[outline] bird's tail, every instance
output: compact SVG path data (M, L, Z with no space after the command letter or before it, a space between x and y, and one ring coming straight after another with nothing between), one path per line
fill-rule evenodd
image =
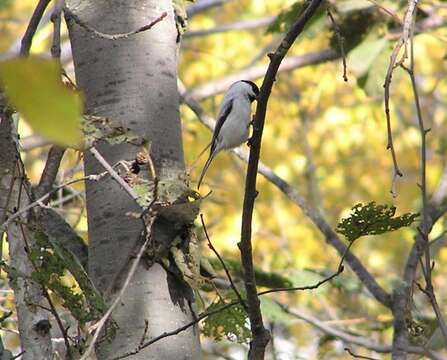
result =
M210 155L203 168L200 176L198 182L197 189L199 189L202 182L204 176L207 170L211 163L217 152L214 150Z
M200 153L190 166L188 168L188 173L190 173L192 169L194 169L197 165L198 162L203 154L208 150L211 145L211 141Z

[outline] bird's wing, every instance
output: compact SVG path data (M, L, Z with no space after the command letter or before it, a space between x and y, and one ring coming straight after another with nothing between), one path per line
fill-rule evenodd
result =
M201 173L198 183L198 189L199 189L204 176L213 159L217 153L216 150L216 141L220 131L224 123L231 111L233 106L233 99L230 99L225 107L220 108L219 116L217 120L213 134L212 140L210 144L210 154L208 159Z
M210 155L212 154L215 149L216 145L216 140L222 127L224 123L231 111L233 106L233 99L231 99L226 105L225 107L221 108L215 127L211 143Z

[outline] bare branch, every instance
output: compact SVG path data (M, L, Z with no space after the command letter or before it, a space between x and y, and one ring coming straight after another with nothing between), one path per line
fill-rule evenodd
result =
M312 0L301 13L298 18L292 26L275 52L269 56L270 60L257 101L256 111L253 122L253 134L250 142L251 146L246 179L242 218L241 235L241 240L238 244L241 254L241 259L244 271L243 276L246 292L252 338L250 345L250 350L248 356L249 360L261 359L264 357L265 349L270 337L268 330L264 328L259 299L257 294L256 283L253 266L252 247L251 241L252 233L252 218L254 207L254 202L257 195L256 184L262 137L266 114L267 106L273 84L282 61L296 39L302 32L306 24L315 13L322 1L323 0Z
M313 290L318 288L325 283L330 281L339 275L343 272L344 268L341 264L336 272L313 285L306 286L300 287L295 287L275 288L271 289L259 292L258 291L258 296L279 292L292 292L309 290Z
M47 156L47 160L39 182L34 191L36 197L39 198L43 196L46 193L50 192L54 184L61 161L66 149L56 145L53 145L50 149ZM49 200L49 197L47 200L42 202L46 204Z
M338 40L341 55L342 59L343 69L343 74L342 76L345 82L348 82L347 71L346 56L344 46L344 38L341 32L340 28L336 22L329 8L327 8L327 14L331 22L334 29L334 31Z
M348 352L348 354L352 356L354 358L370 360L378 360L378 359L366 356L359 355L351 351L349 348L345 347L344 350Z
M204 221L203 214L200 214L200 217L202 225L206 238L208 242L208 246L214 253L222 265L228 279L231 287L234 292L242 305L246 308L247 308L247 306L245 302L237 288L227 267L224 261L218 252L213 245L207 231L206 225Z
M29 210L37 206L43 206L45 200L49 198L49 197L60 189L70 185L77 182L82 181L88 180L97 181L108 173L106 172L98 175L90 175L80 178L69 181L57 186L52 190L43 195L35 201L17 210L15 213L8 217L8 219L0 225L0 232L5 230L10 223L16 219Z
M381 4L376 0L366 0L372 3L376 6L383 12L388 15L392 17L398 24L403 25L403 23L399 16L394 12L390 9L386 7Z
M21 41L20 56L27 57L29 54L32 43L33 38L39 23L50 1L51 0L39 0L39 1L34 11L25 33Z
M141 27L135 30L125 33L113 34L109 34L103 33L97 30L93 27L81 19L67 7L64 7L64 11L67 22L72 20L77 24L86 30L101 38L111 40L115 40L128 37L150 29L159 22L163 20L167 15L165 11L159 16L153 20L148 24Z
M99 152L95 147L93 147L89 149L90 152L95 158L107 171L118 184L130 195L133 200L137 202L139 198L138 196L133 190L116 172L112 167L106 160Z

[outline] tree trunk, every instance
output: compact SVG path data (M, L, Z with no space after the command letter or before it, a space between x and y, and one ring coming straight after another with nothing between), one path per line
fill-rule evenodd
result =
M9 246L10 264L12 271L9 275L11 287L14 291L14 297L17 310L19 335L21 343L21 347L24 352L22 359L26 360L43 359L53 359L53 354L50 333L49 313L38 305L48 307L42 295L42 288L29 279L34 269L25 250L34 243L33 226L29 226L29 215L27 211L15 221L11 222L6 229ZM17 149L17 135L13 129L12 119L5 111L4 105L0 98L0 224L4 223L8 215L19 209L29 205L31 201L29 184L20 165L20 156ZM3 234L0 230L0 240Z
M112 34L129 32L149 23L166 11L168 16L149 30L120 40L111 40L100 38L72 21L68 22L77 82L85 95L87 113L109 117L113 123L129 128L150 143L152 155L159 179L176 179L184 171L184 165L179 114L179 97L177 89L177 34L171 1L167 0L88 0L72 0L67 2L70 10L86 23L103 33ZM188 306L179 306L187 302L172 295L179 293L173 284L168 283L167 273L157 264L148 269L141 263L122 301L112 316L118 327L117 333L111 342L102 341L97 352L99 359L105 359L134 350L143 336L146 319L148 323L148 338L179 327L190 321L192 317ZM126 217L128 211L138 211L136 204L113 180L107 178L97 183L86 183L89 236L89 273L99 290L105 291L129 259L142 231L141 221ZM197 329L191 328L173 337L165 339L139 352L132 359L199 359L200 353ZM129 144L111 145L103 143L96 147L110 164L134 158L140 147ZM105 171L93 157L85 154L85 170L88 175ZM157 236L170 229L167 225Z

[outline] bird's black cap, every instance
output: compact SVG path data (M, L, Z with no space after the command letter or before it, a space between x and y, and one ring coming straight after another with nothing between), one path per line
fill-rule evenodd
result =
M253 101L256 99L259 94L259 89L257 85L253 82L248 80L240 80L243 82L249 84L252 88L253 92L257 95L254 98L250 97L250 100Z

